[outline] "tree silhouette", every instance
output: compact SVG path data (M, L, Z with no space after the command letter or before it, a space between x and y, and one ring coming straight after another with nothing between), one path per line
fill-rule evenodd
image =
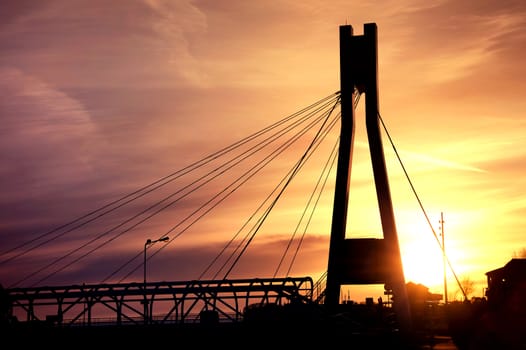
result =
M520 251L515 251L512 256L514 258L526 258L526 247L524 247L519 250Z
M466 300L469 300L472 293L474 292L475 288L475 282L471 280L472 279L468 276L464 276L460 281L460 285L461 287L464 291ZM462 291L459 287L455 293L454 298L457 301L460 294L462 297Z

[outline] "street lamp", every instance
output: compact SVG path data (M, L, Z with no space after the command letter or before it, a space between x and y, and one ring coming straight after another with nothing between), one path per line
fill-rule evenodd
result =
M157 242L167 242L169 239L170 238L166 236L156 240L147 239L144 246L144 260L143 264L144 280L144 287L146 287L146 250L148 246Z
M146 250L148 246L157 242L167 242L169 239L170 238L167 236L155 240L147 239L144 245L144 250L143 271L144 277L143 281L144 293L144 323L147 324L148 322L148 303L146 295L146 260L147 262L146 255Z

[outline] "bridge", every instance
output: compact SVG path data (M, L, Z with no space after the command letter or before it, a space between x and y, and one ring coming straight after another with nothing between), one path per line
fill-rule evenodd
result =
M9 297L13 308L18 308L26 311L26 321L43 320L63 326L113 324L120 326L127 324L132 325L153 324L157 325L210 322L239 322L243 320L246 309L253 305L271 304L282 305L292 302L306 303L312 299L313 286L311 278L274 278L270 279L208 280L163 282L106 284L54 287L14 288L9 290ZM37 314L37 310L50 312L49 306L56 308L52 314L42 315ZM156 306L165 310L162 315L154 318ZM106 314L106 319L100 316Z
M339 91L332 93L295 113L201 160L170 174L85 215L49 231L32 240L3 252L1 266L13 264L51 242L75 231L88 232L90 225L107 217L111 218L102 233L92 234L78 247L33 271L29 271L18 280L3 290L7 322L44 323L59 327L143 325L219 324L244 322L256 315L262 316L272 307L283 308L302 304L298 317L305 317L304 309L333 316L351 308L341 301L341 286L349 284L385 284L385 294L395 297L396 302L382 305L396 320L394 328L409 332L412 326L407 297L381 134L382 130L387 131L379 113L377 78L377 28L375 23L364 24L364 35L354 35L351 25L340 26L340 57L341 85ZM275 159L298 144L303 146L298 158L270 194L241 227L248 231L243 238L241 229L223 247L198 278L181 281L146 281L146 263L237 192L244 184L258 175ZM272 211L277 207L287 189L313 155L315 150L324 147L331 150L302 213L301 223L296 227L272 278L232 278L231 274ZM48 281L81 260L101 250L117 239L167 212L171 207L184 201L195 201L190 196L200 188L215 185L218 192L193 209L177 213L178 221L157 238L147 240L144 249L112 271L98 283L67 285L48 285ZM355 115L360 98L365 94L365 117L383 238L346 239L350 179L354 141ZM326 271L315 281L309 276L291 277L291 270L318 202L334 166L336 171L331 220L329 251ZM156 193L160 193L159 197L122 221L122 212L131 213L127 206ZM213 182L229 171L229 182L223 189ZM167 186L189 175L195 176L172 191ZM340 128L332 147L327 147L324 141L329 140L339 122ZM288 254L290 262L284 277L278 277ZM144 274L143 282L130 281L142 269ZM147 257L147 251L155 247L159 248ZM244 163L244 170L233 170Z

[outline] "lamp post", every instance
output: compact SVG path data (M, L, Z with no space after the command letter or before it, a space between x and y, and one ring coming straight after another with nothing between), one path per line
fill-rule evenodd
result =
M146 270L147 272L146 265L147 260L146 257L146 251L148 247L149 246L157 242L166 242L170 239L169 238L168 236L155 240L147 239L144 245L143 264L143 274L144 302L143 300L144 308L144 323L147 324L149 319L148 314L148 303L146 291Z

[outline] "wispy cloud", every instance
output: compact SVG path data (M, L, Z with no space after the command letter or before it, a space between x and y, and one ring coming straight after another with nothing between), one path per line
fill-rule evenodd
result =
M33 196L44 193L53 187L76 183L85 174L94 171L91 165L96 149L92 145L101 142L96 137L97 129L83 105L78 101L35 77L30 76L16 69L0 69L0 84L2 112L2 127L0 131L0 153L2 160L0 183L4 185L14 181L24 185L25 191L21 192L15 186L2 187L3 199L24 196Z

